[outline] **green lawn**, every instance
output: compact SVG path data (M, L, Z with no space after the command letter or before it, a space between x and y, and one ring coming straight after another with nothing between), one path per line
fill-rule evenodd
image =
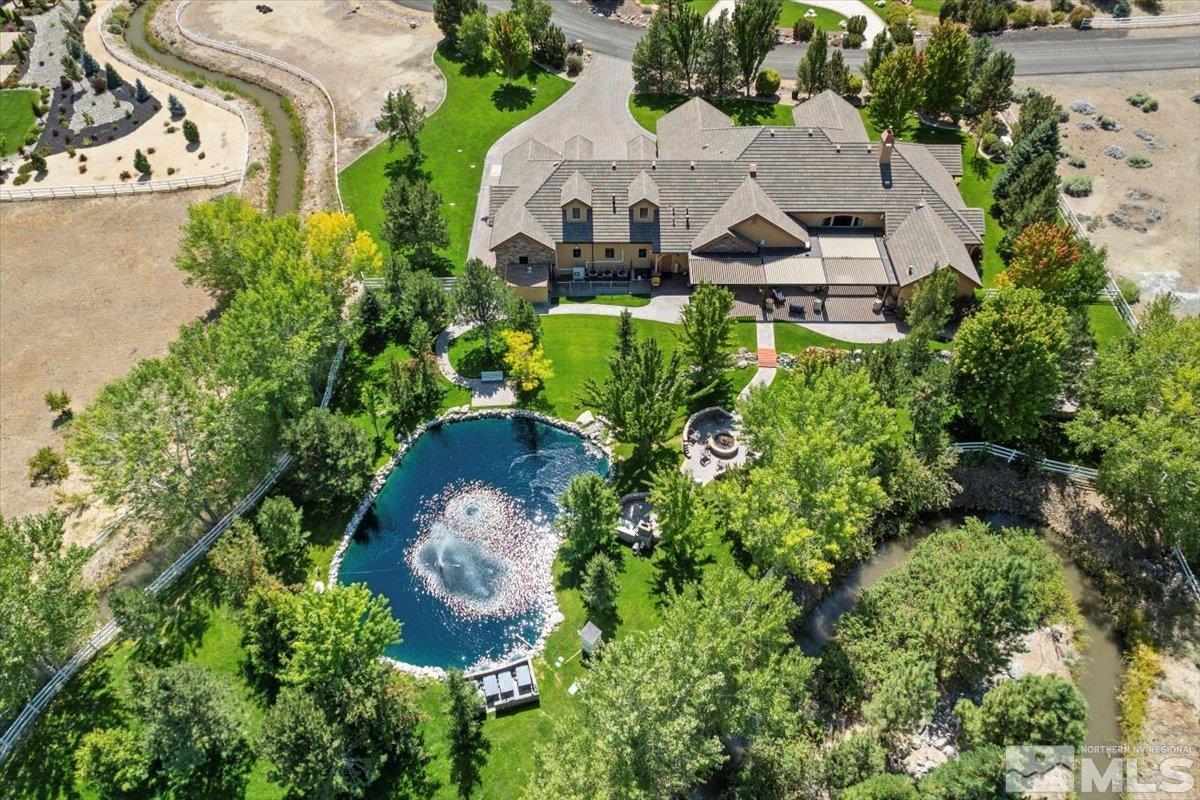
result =
M29 131L33 128L35 121L32 104L39 99L39 94L36 90L12 89L0 91L0 156L5 156L21 148Z
M1130 334L1130 329L1114 305L1106 300L1102 300L1088 306L1088 314L1091 331L1096 340L1098 349L1102 349L1114 342L1127 338Z
M916 11L915 17L921 28L928 28L937 23L944 0L912 0L911 5ZM882 8L875 7L874 0L859 0L868 8L886 21L886 12L893 5L903 5L897 0L887 0L887 5Z
M869 349L875 345L852 343L830 337L813 331L798 324L777 321L774 325L775 347L776 351L797 354L801 352L807 347L817 347L851 349Z
M554 298L555 305L561 303L567 304L582 303L608 305L633 308L647 306L650 301L650 295L622 294L604 295Z
M790 106L760 101L748 98L736 98L720 100L707 100L712 104L733 118L737 125L758 125L789 126L793 124ZM683 95L668 95L635 93L630 96L629 107L635 119L643 128L655 133L658 119L690 98Z
M832 10L811 6L792 0L785 0L778 21L779 27L791 29L810 9L816 12L816 16L812 19L818 29L828 32L835 32L845 30L838 25L846 19L846 17Z
M451 271L460 271L466 259L485 155L490 146L505 132L550 105L571 87L571 82L536 69L511 86L496 73L477 74L438 50L434 60L447 79L447 97L438 110L429 117L419 139L425 160L421 168L431 175L432 185L441 195L451 243L443 253L449 260ZM389 182L389 165L402 169L410 152L406 144L389 151L387 143L382 143L341 171L340 182L346 209L354 214L360 226L374 235L386 252L387 248L379 234L383 216L381 201Z

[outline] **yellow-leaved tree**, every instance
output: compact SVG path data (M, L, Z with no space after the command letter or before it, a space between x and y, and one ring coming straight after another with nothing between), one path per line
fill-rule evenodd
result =
M523 331L505 330L500 334L506 345L505 362L511 377L515 380L522 391L528 392L537 389L540 384L553 377L550 361L545 357L542 345L534 345L531 334Z

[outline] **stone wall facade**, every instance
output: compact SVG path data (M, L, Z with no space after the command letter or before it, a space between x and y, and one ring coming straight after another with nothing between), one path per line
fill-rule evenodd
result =
M554 251L522 235L517 235L505 242L495 249L496 263L502 269L510 264L520 263L520 257L527 257L530 264L549 266L553 264Z

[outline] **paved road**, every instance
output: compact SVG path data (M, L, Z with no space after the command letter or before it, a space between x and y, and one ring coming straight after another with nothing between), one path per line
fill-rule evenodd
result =
M995 39L996 44L1016 57L1016 74L1023 75L1124 72L1167 69L1200 68L1200 39L1194 27L1130 31L1093 31L1087 32L1052 30L1014 32ZM570 0L551 0L554 9L553 18L570 39L582 39L586 47L595 52L628 60L644 30L607 19ZM794 45L779 45L768 58L767 65L791 75L804 49ZM395 0L402 5L426 11L432 10L433 0ZM846 63L858 66L865 58L865 50L846 51ZM510 0L484 0L492 12L507 10L511 5Z

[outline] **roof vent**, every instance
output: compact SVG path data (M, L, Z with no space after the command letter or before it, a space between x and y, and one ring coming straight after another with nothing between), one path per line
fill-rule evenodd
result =
M920 209L925 207L926 204L923 198L923 194L922 192L922 197L918 202L915 207L916 209Z
M757 163L752 161L749 165L749 174L753 177L757 175Z
M807 132L807 133L810 138L813 136L813 129L808 127Z
M689 169L691 170L695 170L695 161L690 161L689 164Z
M835 149L837 153L841 153L841 145L842 144L839 143L835 144Z
M768 133L769 137L774 138L776 134L774 129L773 128L769 129L768 128Z
M685 207L685 227L690 229L690 210Z
M652 170L656 170L657 166L657 164L656 160L652 160L650 165Z
M915 270L914 265L910 264L909 266L908 264L908 275L910 276L914 274Z
M617 168L617 163L615 160L611 162L611 169L615 171Z

